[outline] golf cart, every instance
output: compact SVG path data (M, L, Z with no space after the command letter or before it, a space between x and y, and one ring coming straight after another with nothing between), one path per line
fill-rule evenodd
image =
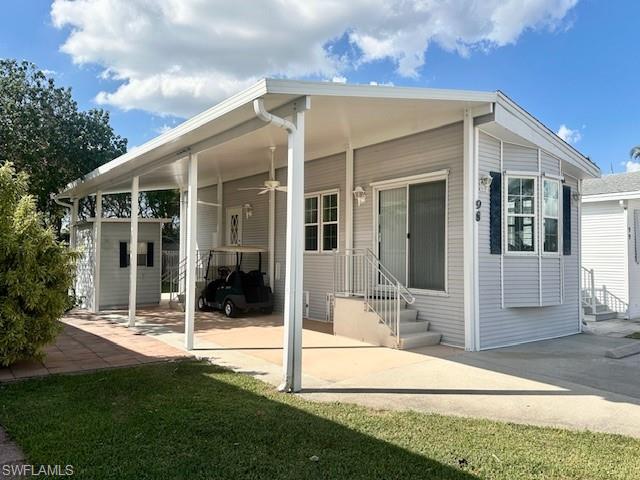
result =
M222 310L227 317L236 317L240 312L259 311L265 314L271 314L273 310L273 295L270 287L264 284L264 272L262 272L262 253L267 251L261 247L239 246L224 246L210 250L205 271L205 286L198 299L198 306L199 310L213 309ZM257 269L245 273L242 269L243 257L256 255L257 253ZM228 266L231 255L235 257L235 265L233 269Z

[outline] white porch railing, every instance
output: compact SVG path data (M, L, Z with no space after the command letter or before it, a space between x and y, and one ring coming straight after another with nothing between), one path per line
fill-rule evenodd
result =
M626 315L629 307L627 302L626 302L606 288L606 284L596 288L595 275L594 270L581 267L582 283L582 300L583 306L591 308L593 315L597 312L598 305L606 306L609 310Z
M186 258L179 259L179 253L174 251L163 251L162 254L162 285L168 285L170 303L181 302L184 297L186 286L185 282L186 276ZM209 252L208 250L198 250L196 253L196 281L204 281L205 273L207 267Z
M343 251L334 251L334 297L363 297L365 309L374 312L382 323L388 327L398 341L400 337L400 324L402 303L411 304L415 303L415 298L411 293L380 261L376 255L369 249L356 249Z

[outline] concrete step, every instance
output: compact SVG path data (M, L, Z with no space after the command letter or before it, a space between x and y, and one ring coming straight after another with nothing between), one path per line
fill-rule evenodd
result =
M600 321L614 319L618 317L618 313L610 310L606 310L608 311L598 312L594 315L596 323L598 321Z
M597 313L610 311L608 307L606 305L598 303L596 306L596 311ZM589 306L586 306L582 308L584 308L585 314L593 314L593 308Z
M406 335L401 332L401 336L400 341L398 347L400 349L409 349L416 348L424 346L428 346L439 345L441 338L441 334L432 332L415 333Z
M430 327L430 321L406 321L408 322L401 321L400 328L401 336L417 333L423 333L428 331Z
M416 322L417 318L418 312L417 310L409 309L401 309L400 312L400 322Z

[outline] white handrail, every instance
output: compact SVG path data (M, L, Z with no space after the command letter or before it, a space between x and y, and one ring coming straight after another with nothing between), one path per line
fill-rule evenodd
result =
M412 305L415 301L415 297L380 261L376 255L369 249L350 249L343 251L334 251L334 297L362 297L364 301L364 308L375 313L381 322L387 325L398 342L400 337L402 301Z

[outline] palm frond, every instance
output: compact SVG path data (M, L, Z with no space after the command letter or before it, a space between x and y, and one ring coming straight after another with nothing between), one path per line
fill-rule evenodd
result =
M636 159L640 158L640 145L636 145L638 146L633 147L630 152L630 156L632 159Z

